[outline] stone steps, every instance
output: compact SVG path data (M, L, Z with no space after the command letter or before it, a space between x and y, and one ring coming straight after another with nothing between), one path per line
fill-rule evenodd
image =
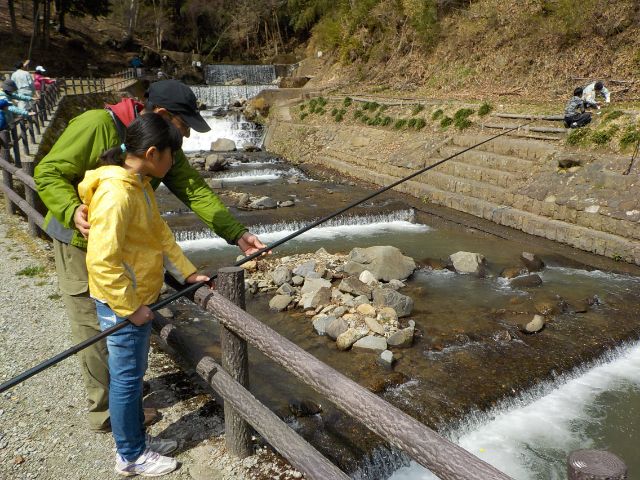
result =
M530 160L520 158L515 156L503 155L486 151L473 149L457 156L455 160L468 164L504 172L519 173L529 172L533 165ZM440 149L440 154L445 158L463 150L460 146L446 146Z
M517 139L512 138L500 137L478 147L476 150L517 157L526 160L545 160L553 153L557 150L554 146L542 141ZM452 144L459 147L469 147L491 138L491 135L477 134L464 134L454 136L452 140Z
M458 160L458 156L433 169L443 173L453 176L480 182L499 187L506 188L513 184L517 177L514 173L507 172L482 166L472 164L468 164L463 161Z
M519 208L502 205L500 201L493 201L489 198L479 198L475 195L479 191L463 189L454 190L447 188L445 183L436 184L431 182L434 177L427 173L397 186L396 190L436 204L441 205L479 217L538 236L570 245L577 248L613 258L619 256L626 261L640 265L640 242L631 241L618 235L592 229L588 227L533 213ZM339 160L332 155L317 156L317 161L322 165L348 175L354 175L363 180L380 185L387 185L399 179L404 173L401 168L381 165L377 169L367 165L356 165L352 162ZM512 205L526 207L532 203L527 197L517 195L523 201L510 201Z

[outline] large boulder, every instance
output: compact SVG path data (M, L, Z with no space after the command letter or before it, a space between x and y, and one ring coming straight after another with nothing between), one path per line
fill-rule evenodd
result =
M389 307L393 308L399 317L405 317L411 314L413 307L413 299L394 290L385 288L375 288L372 293L373 299L373 304L378 307Z
M270 197L265 196L255 200L248 205L248 208L255 209L268 209L277 208L277 202Z
M292 273L297 276L306 277L315 272L316 262L315 260L309 260L295 267Z
M367 335L368 328L350 328L345 332L339 335L336 340L336 345L339 350L346 350L350 348L355 342Z
M290 281L292 278L292 274L288 267L284 266L285 265L280 265L273 270L269 275L274 284L279 286Z
M360 275L364 270L368 270L376 280L382 280L387 282L393 279L401 280L409 277L417 267L414 261L411 257L404 256L400 250L395 247L389 246L375 246L367 248L356 248L351 251L349 255L348 261L343 269L349 273Z
M466 252L460 251L453 254L449 257L452 264L456 272L464 274L473 274L481 277L485 275L486 271L486 261L484 256L478 253Z
M329 304L331 300L331 292L330 288L323 287L315 291L303 294L300 302L305 310L310 309L314 309L320 306Z
M388 337L387 342L388 346L392 347L401 348L407 348L412 346L415 330L415 323L411 319L408 327L397 331Z
M371 335L368 335L360 339L355 342L352 347L355 349L359 348L360 349L377 351L381 352L387 350L387 340L383 337Z
M234 141L229 139L224 138L220 138L211 143L211 151L216 152L230 152L236 150L236 145Z
M304 280L304 284L301 289L301 293L304 294L313 292L314 293L321 288L331 288L331 282L327 280L320 278L309 278Z
M541 278L538 274L531 274L527 275L516 277L510 280L510 286L513 288L528 288L540 286L543 282Z
M347 331L349 327L346 321L342 318L337 318L332 321L325 327L325 331L326 335L330 337L331 339L335 340L343 333Z

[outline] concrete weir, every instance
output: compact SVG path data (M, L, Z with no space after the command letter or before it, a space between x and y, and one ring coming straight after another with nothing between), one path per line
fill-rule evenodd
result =
M398 191L412 195L426 202L444 206L599 255L640 265L640 184L635 175L623 176L622 172L628 161L626 157L567 151L564 147L548 142L503 136L463 154L397 187ZM488 133L453 133L446 137L441 133L398 131L361 125L353 126L327 121L300 122L291 110L300 102L288 95L286 101L275 98L265 143L268 150L283 156L294 163L313 163L383 187L421 168L458 152L490 137Z

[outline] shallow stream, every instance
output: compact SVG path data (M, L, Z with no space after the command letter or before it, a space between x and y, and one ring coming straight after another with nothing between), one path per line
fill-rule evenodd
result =
M640 468L633 446L640 440L640 424L637 418L640 408L640 346L631 342L638 337L640 278L599 271L558 254L556 248L507 240L415 211L399 197L388 193L355 210L353 214L316 228L278 249L274 256L313 252L322 247L331 253L347 253L354 247L393 245L415 259L444 259L458 251L479 252L487 257L490 271L486 279L423 267L413 275L401 291L415 299L413 315L418 333L413 348L394 351L398 359L392 374L376 364L376 353L338 352L332 342L315 334L310 320L299 311L274 313L267 308L270 296L262 295L246 299L249 312L324 362L371 389L386 385L382 397L427 425L441 431L467 449L518 479L564 479L566 457L573 448L604 447L620 455L631 467L631 479ZM292 424L321 451L355 476L398 480L436 478L422 468L383 448L380 441L256 352L251 352L251 385L254 394ZM315 179L283 161L263 153L234 163L228 170L209 175L222 181L221 197L228 191L249 193L253 196L269 195L278 200L294 199L294 207L257 211L230 209L268 244L369 192L346 181L329 183ZM184 250L199 267L215 269L233 262L239 251L211 233L164 188L158 190L159 203ZM175 321L192 333L194 357L204 352L219 358L217 321L196 311L186 302L179 302ZM499 274L503 268L518 266L521 251L536 252L546 263L540 288L514 289ZM519 328L536 313L536 303L562 304L541 333L527 336ZM287 409L289 400L310 397L323 405L322 414L296 420ZM575 370L576 365L604 358L596 367ZM203 146L216 138L199 139ZM627 340L626 348L615 349Z

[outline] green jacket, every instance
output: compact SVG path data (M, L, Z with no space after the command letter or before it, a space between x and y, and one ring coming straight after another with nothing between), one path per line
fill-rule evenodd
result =
M87 241L75 227L73 216L76 209L82 203L77 192L77 186L83 178L86 171L96 169L99 165L100 155L105 151L122 143L115 123L110 112L106 110L90 110L71 120L68 126L45 157L36 165L34 177L40 197L49 211L45 219L45 230L52 237L62 242L86 249ZM175 157L175 164L163 179L154 179L152 183L154 190L162 182L188 207L196 213L207 226L229 243L234 244L248 230L237 221L220 200L207 185L197 171L190 166L183 152L179 150Z

